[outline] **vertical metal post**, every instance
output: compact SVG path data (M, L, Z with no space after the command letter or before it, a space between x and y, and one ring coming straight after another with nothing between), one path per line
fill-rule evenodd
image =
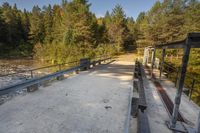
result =
M59 71L61 71L61 64L59 64Z
M170 67L168 65L168 71L167 69L168 74L167 72L167 78L169 78L170 71Z
M34 71L30 70L31 74L31 78L33 78L33 72Z
M179 72L180 68L178 66L178 69L176 75L175 87L177 87L178 77L179 79L178 75L179 77Z
M155 62L155 60L156 48L154 46L153 56L152 57L151 70L151 78L153 78L153 70Z
M195 81L195 79L193 79L192 83L192 87L190 91L189 101L190 100L191 100L192 95L194 87Z
M180 76L178 83L178 87L175 99L173 111L172 117L170 125L171 128L176 128L176 124L178 115L179 108L181 100L181 96L184 84L185 77L188 63L190 51L191 46L190 45L190 38L187 38L186 43L184 50L184 54L182 60L182 64Z
M199 117L198 115L197 123L196 128L197 126L196 132L199 133L200 133L200 111L199 113Z
M165 54L166 53L166 49L163 49L162 52L162 59L160 69L160 81L161 79L162 73L164 64Z
M151 62L153 62L154 54L154 50L155 50L154 48L152 52L152 48L150 49L151 55Z

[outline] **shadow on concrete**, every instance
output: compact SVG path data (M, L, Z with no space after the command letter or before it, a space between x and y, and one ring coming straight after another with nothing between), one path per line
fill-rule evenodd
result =
M89 70L90 72L94 72L97 76L107 77L108 78L112 78L119 79L123 81L128 81L132 80L133 74L133 65L131 65L130 61L129 63L125 62L124 63L122 62L118 62L116 61L109 64L105 65L103 65L99 66L94 69Z

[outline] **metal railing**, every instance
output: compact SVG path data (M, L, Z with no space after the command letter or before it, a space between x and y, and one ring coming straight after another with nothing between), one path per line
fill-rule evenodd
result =
M35 77L34 76L34 71L36 71L49 68L53 68L58 67L58 70L61 70L61 67L65 65L74 64L78 65L78 61L70 61L72 62L68 62L60 64L51 65L37 68L26 70L21 71L13 73L3 74L5 75L0 75L0 77L13 76L18 74L29 73L31 78Z
M133 85L134 89L136 87L137 92L138 90L139 98L137 98L137 104L134 106L137 106L135 111L137 111L137 113L136 113L138 118L137 123L138 121L138 133L150 133L151 131L150 132L150 128L147 112L147 105L145 93L144 80L146 77L143 66L140 62L136 60L135 65L134 74L133 72L134 78L133 84L134 86ZM134 107L132 107L132 111L133 109ZM133 106L133 104L131 105Z
M192 98L192 96L194 92L198 94L199 97L200 95L200 91L196 89L195 90L195 85L198 85L196 84L200 85L200 81L196 79L191 75L190 74L186 74L186 77L184 85L186 90L184 90L185 94L189 96L189 100L193 99ZM164 70L163 70L167 75L166 74L167 78L174 78L173 82L175 83L175 87L177 87L177 83L179 78L179 73L181 68L179 67L177 68L172 65L168 64L169 63L164 62ZM168 77L171 75L172 75L172 77Z
M40 70L51 68L56 68L57 66L57 71L63 70L62 69L62 67L66 65L70 65L72 64L79 65L79 61L77 60L73 61L72 61L64 63L51 65L46 66L32 69L24 70L12 73L10 73L2 75L0 73L0 78L3 77L9 76L13 76L18 74L29 73L31 78L35 77L34 76L34 72ZM99 56L91 59L92 62L97 61L98 59L98 61L103 59L107 57L107 55L103 56Z
M47 81L51 79L56 78L65 74L67 74L71 73L75 71L79 71L81 69L85 67L85 65L80 65L67 69L58 71L44 76L38 77L33 77L30 79L25 80L15 84L6 86L7 87L0 88L0 96L8 93L11 92L25 88L29 87L33 85L39 84L45 81ZM97 64L101 64L101 62L113 59L110 57L108 58L100 59L96 60L98 59L93 59L93 61L89 64L95 66ZM28 72L32 72L36 70L45 69L43 68L58 67L56 66L61 67L59 66L64 64L58 64L56 65L47 66L45 67L39 68L28 70ZM69 62L72 63L77 63L79 61L74 61L76 62Z

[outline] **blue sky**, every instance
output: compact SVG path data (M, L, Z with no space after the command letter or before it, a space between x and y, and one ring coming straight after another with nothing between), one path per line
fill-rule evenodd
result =
M120 4L123 8L127 16L131 17L131 16L135 19L137 18L138 14L142 11L148 11L157 0L89 0L89 4L90 3L93 5L90 7L91 11L95 13L97 17L103 16L107 10L111 12L113 8L116 4ZM43 5L54 4L60 4L62 0L0 0L0 4L7 2L11 4L12 6L15 2L16 3L18 8L23 9L31 10L34 5L38 5L41 7L45 6Z

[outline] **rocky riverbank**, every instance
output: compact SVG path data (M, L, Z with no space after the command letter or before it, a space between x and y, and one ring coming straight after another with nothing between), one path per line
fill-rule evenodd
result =
M31 73L26 71L35 68L41 67L46 65L46 64L39 62L35 60L29 59L0 59L0 89L1 89L6 86L14 84L22 81L31 78ZM17 95L24 95L26 92L25 88L24 90L22 89L23 90L19 90L13 93L8 94L1 96L0 97L0 105L6 101ZM36 72L39 73L43 73L40 71ZM14 74L15 73L17 74Z

